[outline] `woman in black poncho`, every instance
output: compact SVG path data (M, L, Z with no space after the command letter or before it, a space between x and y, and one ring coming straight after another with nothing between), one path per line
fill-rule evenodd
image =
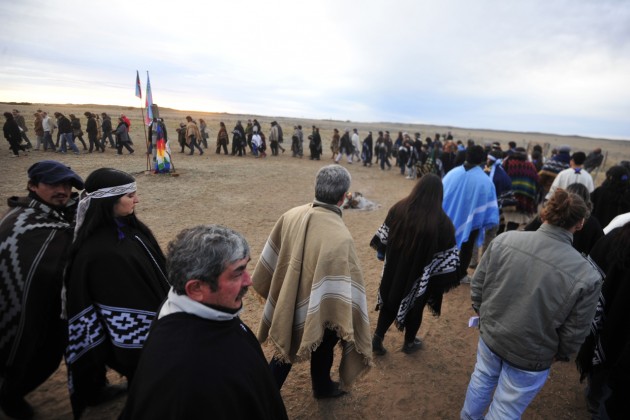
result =
M370 244L377 251L379 259L384 259L384 268L377 301L377 310L380 310L376 329L373 339L373 351L377 356L387 353L382 341L388 328L394 321L399 330L405 330L403 352L412 353L421 348L421 342L416 336L421 324L424 307L427 303L434 314L439 315L441 310L442 294L460 284L459 255L455 240L455 231L451 221L442 209L443 189L440 177L429 173L421 178L408 196L397 203L390 209L384 223L377 231Z
M605 418L616 419L627 418L630 407L630 333L630 313L627 308L630 303L630 222L621 227L615 229L596 243L589 256L605 274L605 277L589 336L585 339L576 358L577 367L581 374L580 381L588 377L588 386L586 392L587 407L592 418Z
M74 241L70 251L70 261L66 270L66 303L69 339L66 356L69 373L69 385L73 410L77 419L86 406L99 404L113 394L105 379L106 365L131 381L151 324L169 289L165 273L165 258L153 234L135 215L134 208L138 202L135 180L131 175L115 169L101 168L91 173L85 181L85 193L79 205Z
M596 217L602 227L607 226L616 216L630 211L630 171L624 167L619 165L614 166L607 170L606 177L601 186L595 189L591 195L593 206L592 216Z

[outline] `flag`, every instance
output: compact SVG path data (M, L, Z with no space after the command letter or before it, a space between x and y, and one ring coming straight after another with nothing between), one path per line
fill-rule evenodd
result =
M139 73L137 70L136 85L136 89L135 96L139 97L137 98L142 98L141 87L139 75Z
M171 168L171 164L170 160L171 152L168 142L164 139L164 131L163 126L161 122L155 122L153 127L155 127L156 147L156 156L154 170L157 173L166 173L170 172Z
M146 98L145 100L146 114L145 119L145 123L147 126L150 125L153 120L152 106L153 104L151 87L150 83L149 74L147 70Z

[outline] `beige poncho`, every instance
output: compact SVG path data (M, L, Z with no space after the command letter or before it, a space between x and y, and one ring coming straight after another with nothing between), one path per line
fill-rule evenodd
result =
M342 386L348 386L371 366L371 339L364 282L352 238L340 215L340 210L336 207L316 202L291 209L278 220L266 243L253 275L253 289L267 300L257 336L261 343L269 339L274 346L278 357L290 363L309 359L311 353L321 343L325 329L329 328L336 331L342 342L343 350L339 371Z

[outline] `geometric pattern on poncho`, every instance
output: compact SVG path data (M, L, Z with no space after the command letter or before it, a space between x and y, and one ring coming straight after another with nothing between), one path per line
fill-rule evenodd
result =
M450 249L442 252L436 253L430 263L424 267L423 272L420 278L416 279L408 295L402 299L396 318L396 323L403 326L407 315L419 297L423 295L426 291L429 281L432 277L453 272L457 270L459 266L459 249L455 246Z
M123 348L143 348L152 322L156 316L155 312L113 307L97 304L97 309L91 306L75 316L69 322L69 333L67 351L68 363L74 362L90 349L98 345L108 338L115 346ZM103 321L107 329L107 334L103 326Z

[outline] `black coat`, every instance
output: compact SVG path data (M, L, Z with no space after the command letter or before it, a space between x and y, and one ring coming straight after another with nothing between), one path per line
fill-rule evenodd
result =
M19 127L17 123L14 119L8 119L5 123L3 127L4 136L8 141L13 140L17 141L19 143L21 139L21 132Z
M210 320L183 312L166 315L155 322L143 352L121 419L268 419L288 419L281 396L257 339L251 331L238 317L225 321Z

